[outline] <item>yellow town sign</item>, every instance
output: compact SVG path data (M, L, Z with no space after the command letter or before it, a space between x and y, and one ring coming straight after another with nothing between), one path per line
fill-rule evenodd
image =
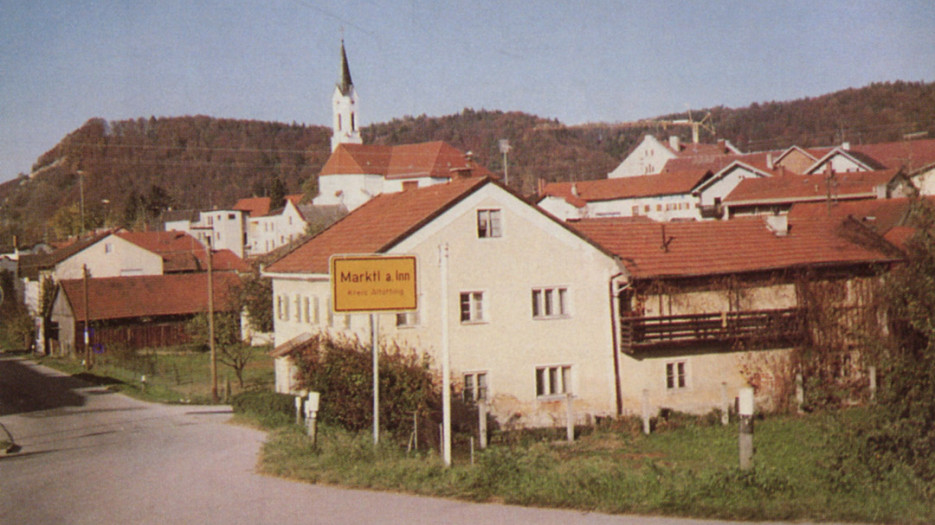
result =
M384 311L405 311L417 309L416 256L337 255L330 258L330 276L333 311L340 313Z

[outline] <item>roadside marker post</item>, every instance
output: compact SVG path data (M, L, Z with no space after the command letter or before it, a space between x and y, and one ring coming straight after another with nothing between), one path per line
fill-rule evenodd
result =
M741 470L750 470L753 466L753 460L754 452L753 437L754 393L753 388L740 388L739 397L739 408L738 412L740 417L739 430L739 461Z
M320 392L309 392L307 401L305 405L306 415L306 422L308 430L308 434L312 441L313 446L317 445L317 414L319 410L320 396Z

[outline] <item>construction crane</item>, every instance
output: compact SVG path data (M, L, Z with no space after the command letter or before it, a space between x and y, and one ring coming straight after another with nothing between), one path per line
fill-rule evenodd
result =
M699 143L700 130L703 129L709 132L713 135L716 135L715 127L711 119L711 113L707 112L705 116L699 121L693 120L691 110L688 110L688 119L662 120L648 120L643 122L661 125L665 130L667 126L690 126L692 131L692 142L696 144Z

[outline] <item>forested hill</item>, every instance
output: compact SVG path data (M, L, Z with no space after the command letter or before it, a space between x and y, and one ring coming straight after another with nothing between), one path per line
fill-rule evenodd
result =
M228 207L239 198L268 193L272 189L301 193L304 184L314 192L315 177L330 153L330 129L317 126L186 116L109 122L91 119L38 159L31 174L0 185L0 245L8 245L14 233L24 242L55 238L75 229L74 218L80 195L79 173L83 174L87 222L140 228L154 223L160 210L170 206L176 209ZM363 128L364 143L401 144L441 139L473 155L474 159L496 173L504 172L498 140L509 139L508 169L511 186L527 194L535 190L537 178L550 181L604 178L647 132L663 136L676 134L689 141L691 131L685 127L667 127L659 121L687 118L687 114L667 115L642 122L570 126L523 113L464 109L461 113L440 117L405 117ZM725 138L746 151L783 148L793 144L804 146L890 141L927 132L929 137L935 137L935 83L891 82L788 102L768 102L737 109L720 107L695 110L691 115L697 120L710 113L718 138ZM701 141L712 142L716 137L703 130Z

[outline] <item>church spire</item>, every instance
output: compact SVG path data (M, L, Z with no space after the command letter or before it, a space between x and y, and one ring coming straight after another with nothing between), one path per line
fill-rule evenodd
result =
M333 120L333 134L331 140L332 153L341 143L362 144L359 128L358 115L358 100L356 90L352 81L343 38L341 38L341 68L339 81L336 85L332 98Z
M342 37L341 44L341 78L338 87L342 94L342 95L347 96L350 90L353 86L353 82L351 78L344 42Z

